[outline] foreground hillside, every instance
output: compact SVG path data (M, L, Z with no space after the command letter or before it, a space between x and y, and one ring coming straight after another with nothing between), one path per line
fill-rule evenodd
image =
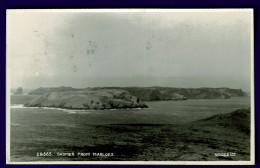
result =
M21 114L21 112L17 112L17 115L21 115L20 119L11 120L16 123L23 123L20 125L12 125L11 130L11 161L46 161L57 160L62 161L69 160L73 161L92 160L102 160L107 161L111 160L130 161L225 161L250 160L250 109L241 109L230 113L214 115L214 116L193 122L175 125L171 124L109 124L99 125L87 124L83 121L81 121L81 117L75 118L71 115L59 119L58 124L56 114L52 113L52 117L36 117L33 112ZM113 156L106 157L96 156L79 156L78 153L113 153ZM44 151L51 152L53 155L49 157L36 157L38 151ZM57 156L57 153L63 153L75 152L75 157L65 156ZM234 154L231 156L226 155L230 152ZM38 125L41 123L46 123L43 125ZM31 122L24 121L25 119Z
M113 89L117 89L124 90L128 92L132 95L139 98L140 100L145 101L167 100L176 100L197 99L227 99L231 97L235 97L248 96L245 92L240 89L220 88L183 88L161 87L112 87L94 88L90 88L80 89L69 87L68 87L46 88L40 88L37 89L30 92L29 95L41 95L52 92L59 92L76 91L93 90L108 89L106 90Z
M30 107L51 107L69 109L86 109L84 110L93 109L107 109L130 108L147 108L147 105L139 101L138 97L133 96L126 91L118 89L109 89L89 90L84 89L80 91L76 90L70 91L52 91L45 94L25 104L25 106Z

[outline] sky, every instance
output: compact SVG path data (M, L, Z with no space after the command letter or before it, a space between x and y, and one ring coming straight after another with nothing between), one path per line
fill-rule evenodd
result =
M240 88L250 92L250 69L252 41L252 10L246 10L144 10L122 10L118 11L108 10L99 11L90 10L7 10L7 56L10 73L11 88L21 87L26 88L69 86L80 88L104 86L158 86L181 87L221 87Z

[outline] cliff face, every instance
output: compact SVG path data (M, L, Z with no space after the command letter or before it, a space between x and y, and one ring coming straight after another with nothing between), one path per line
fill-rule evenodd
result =
M245 92L244 92L240 89L219 88L179 88L159 87L140 88L138 87L129 87L125 88L121 88L128 91L133 95L140 98L140 99L145 101L164 100L177 100L196 99L227 99L231 97L247 96Z
M126 88L121 88L128 91L135 96L141 98L139 99L148 101L155 100L176 100L197 99L227 99L231 97L236 97L247 96L247 94L240 89L220 88L180 88L160 87L139 88L138 87L134 88L135 87L130 87Z
M30 102L25 104L25 106L30 107L50 107L70 109L107 109L130 108L147 108L147 105L139 101L137 97L131 95L127 92L123 90L115 89L100 89L99 90L95 90L73 91L67 91L53 92L47 93L34 100Z
M169 94L170 93L176 93L185 97L189 99L226 99L232 97L229 94L223 91L219 91L218 89L210 88L200 88L196 89L190 88L186 89L182 88L178 88L176 89L170 89L167 91L165 91Z
M218 89L218 91L227 93L228 95L232 97L236 97L247 96L247 93L245 92L241 89L237 89L223 88L216 88L217 91Z

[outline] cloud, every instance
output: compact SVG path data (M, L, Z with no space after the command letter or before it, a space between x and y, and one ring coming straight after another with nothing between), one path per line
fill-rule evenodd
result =
M156 78L165 77L174 77L181 76L186 77L219 76L224 78L231 76L242 81L246 81L250 75L250 34L251 28L250 26L251 12L231 11L233 12L189 12L180 11L176 12L153 12L144 13L138 12L134 13L130 12L122 13L93 13L80 12L76 13L60 12L55 13L41 12L23 12L10 14L7 19L8 34L8 53L12 58L11 64L13 84L18 85L19 81L23 81L27 78L26 84L30 86L34 86L42 84L43 80L29 84L32 77L45 79L56 78L56 83L63 83L60 81L65 81L70 84L67 79L80 81L85 86L84 79L99 79L104 82L101 78L115 78L140 76L152 76ZM135 79L136 85L142 84ZM48 81L43 82L48 86Z

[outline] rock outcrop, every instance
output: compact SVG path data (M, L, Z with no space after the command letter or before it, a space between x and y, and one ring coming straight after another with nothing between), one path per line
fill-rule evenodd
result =
M20 87L12 94L15 95L23 95L23 89L24 88Z
M66 91L61 91L57 92L55 91L47 93L34 100L30 102L25 104L25 106L30 107L51 107L69 109L108 109L131 108L147 108L147 105L141 102L137 97L133 96L126 91L118 89L100 89L96 90L90 89L89 90L85 89L86 90Z

